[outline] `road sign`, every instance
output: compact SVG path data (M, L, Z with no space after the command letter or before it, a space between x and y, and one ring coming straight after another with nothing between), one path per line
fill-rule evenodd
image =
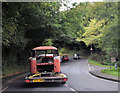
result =
M94 48L90 48L91 52L93 49Z
M111 62L115 62L116 61L115 57L111 57Z

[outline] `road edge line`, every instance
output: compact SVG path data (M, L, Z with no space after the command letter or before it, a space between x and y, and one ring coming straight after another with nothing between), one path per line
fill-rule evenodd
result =
M25 75L26 73L27 75L27 72L23 74L12 79L7 81L7 82L2 88L2 92L3 92L9 87L9 83L10 84L15 80Z
M112 81L120 83L120 80L117 80L109 78L103 77L99 75L93 74L90 70L89 72L90 74L99 78L102 78L103 79Z

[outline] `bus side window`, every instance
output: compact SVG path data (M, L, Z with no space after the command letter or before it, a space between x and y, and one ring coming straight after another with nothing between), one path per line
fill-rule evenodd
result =
M31 57L33 57L34 59L35 55L35 51L33 50L31 53Z
M59 55L57 50L54 50L54 56L59 56Z

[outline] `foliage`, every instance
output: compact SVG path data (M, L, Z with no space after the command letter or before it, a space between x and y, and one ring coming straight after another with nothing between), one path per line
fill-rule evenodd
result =
M101 42L101 40L100 40L103 35L103 30L101 30L102 25L103 27L104 21L104 20L97 21L96 19L92 19L91 18L90 23L88 27L85 27L85 31L86 31L82 36L84 37L80 40L83 41L87 44L85 45L97 44Z
M97 61L91 60L89 57L88 62L90 63L97 66L105 67L109 67L111 66L109 65L104 65L100 63L98 62L100 61ZM114 66L112 66L110 67L114 68Z
M86 16L86 14L88 10L86 9L87 3L81 3L77 6L78 5L74 4L73 5L74 8L66 7L69 8L65 11L60 12L58 23L60 23L56 25L58 30L57 29L57 33L55 33L55 43L59 43L58 44L54 44L58 47L67 47L69 49L74 49L79 50L81 49L82 51L82 48L87 47L81 43L84 43L82 42L76 41L76 39L78 36L82 37L82 35L84 32L84 25L85 27L88 23ZM65 6L67 6L67 2L66 1ZM79 47L80 46L82 47Z
M23 68L30 65L26 62L28 61L28 57L30 54L30 50L34 47L41 45L46 40L51 37L53 37L56 30L56 26L53 24L57 24L57 22L59 11L60 4L58 3L50 2L44 3L46 2L32 3L21 3L17 2L13 3L5 2L3 3L2 4L2 10L3 8L2 17L3 26L2 33L2 43L3 55L2 53L3 59L3 75L7 75L5 73L9 72L8 71L7 69L18 67L18 69L23 69L21 68L23 65ZM51 43L51 41L48 42Z
M85 42L87 46L92 45L93 45L97 48L100 48L101 50L106 52L109 59L110 55L111 56L117 57L119 55L118 52L119 54L118 42L120 39L118 36L118 35L120 32L118 30L118 3L108 2L110 3L106 2L101 2L99 3L97 2L93 4L88 4L87 8L89 8L89 11L87 13L89 20L88 19L89 24L88 25L83 28L85 28L85 32L82 35L82 39L81 36L77 37L77 41L83 41Z
M64 48L60 48L62 49L58 49L59 53L60 56L65 54L68 53L68 49Z
M73 8L69 9L71 8L68 7L67 11L65 11L61 12L61 25L59 29L60 29L60 35L58 38L65 43L74 43L73 47L74 46L76 41L76 43L78 43L82 41L87 45L87 47L91 46L91 45L102 50L100 56L102 56L104 61L108 60L111 57L109 56L114 56L115 58L120 55L119 53L120 49L118 43L119 40L120 42L120 39L118 35L120 32L118 28L118 7L118 3L114 2L97 2L91 3L85 2L87 3L81 3L77 5L75 4L73 4ZM83 47L82 45L81 47ZM67 4L66 5L67 7Z
M52 46L53 45L52 40L53 39L46 39L43 43L44 46Z

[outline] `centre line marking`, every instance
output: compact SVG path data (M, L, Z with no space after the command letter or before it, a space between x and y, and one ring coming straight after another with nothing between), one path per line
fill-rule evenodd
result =
M2 91L1 93L5 91L6 89L7 91L8 86L6 86Z
M70 91L71 90L76 93L79 93L77 91L70 86L66 84L64 85L70 87Z
M71 90L75 92L76 91L72 88L70 88Z
M66 83L65 86L68 86Z

